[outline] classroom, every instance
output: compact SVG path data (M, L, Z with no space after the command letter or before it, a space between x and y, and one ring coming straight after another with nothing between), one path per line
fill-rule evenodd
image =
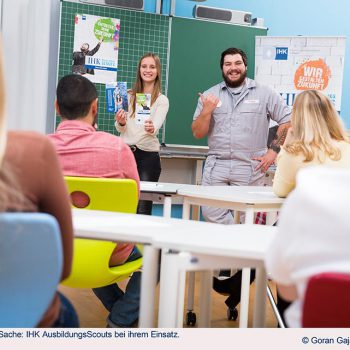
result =
M340 329L350 327L350 226L348 222L350 190L350 80L348 11L350 4L347 0L318 0L285 2L269 0L0 0L0 343L18 347L23 337L38 348L44 346L44 338L55 338L55 345L62 347L65 337L89 345L98 338L106 349L113 346L107 339L118 339L125 348L136 348L143 341L162 348L189 347L200 338L198 345L210 348L218 336L228 342L234 329L239 347L254 348L274 335L276 341L269 348L296 348L312 344L339 343ZM264 327L264 333L252 333Z

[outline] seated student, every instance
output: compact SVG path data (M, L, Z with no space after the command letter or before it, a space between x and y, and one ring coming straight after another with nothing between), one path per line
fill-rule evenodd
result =
M41 212L53 215L57 220L60 228L63 251L63 267L61 280L65 279L70 275L72 261L73 239L73 232L70 203L63 177L54 147L45 136L32 132L6 132L5 123L4 79L2 65L2 59L0 56L0 211L23 212ZM51 304L38 325L40 327L79 327L79 322L74 309L70 303L62 294L57 292L53 299ZM27 290L24 284L23 293Z
M63 77L59 82L57 88L57 98L55 105L58 114L62 117L62 121L58 126L56 132L48 136L56 147L64 174L68 176L76 176L114 178L124 178L135 179L139 188L139 179L135 159L129 147L118 137L109 133L96 131L94 127L96 123L98 108L98 101L96 88L89 80L79 75L74 74ZM107 322L110 327L130 327L138 320L141 272L134 272L127 286L125 294L116 284L94 289L94 292L110 313ZM141 255L133 244L118 244L110 259L110 266L115 266L139 258Z
M341 120L331 101L321 92L312 90L302 92L296 97L292 112L291 125L285 142L277 158L277 167L273 183L273 189L276 195L281 197L285 197L294 189L296 181L296 175L300 168L320 164L332 167L350 168L350 145L348 136Z
M287 198L281 212L278 228L278 233L266 256L266 266L272 277L278 283L278 291L283 298L292 302L291 306L285 312L287 325L291 327L302 327L301 321L304 296L309 278L316 274L324 272L333 272L350 273L350 225L348 220L350 191L350 169L337 169L325 167L310 167L300 171L297 176L297 184L295 189Z
M350 146L346 131L338 114L329 98L322 93L313 90L302 92L296 97L292 112L291 125L285 142L277 158L277 167L273 182L273 189L276 195L281 197L285 197L295 188L297 171L302 168L314 165L322 165L334 167L350 168ZM288 308L290 303L284 300L280 293L277 293L277 307L283 319L284 311Z

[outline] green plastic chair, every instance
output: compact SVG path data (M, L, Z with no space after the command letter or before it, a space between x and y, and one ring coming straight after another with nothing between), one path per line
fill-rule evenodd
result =
M115 242L87 239L75 238L74 243L73 265L71 275L61 283L69 287L82 288L96 288L116 283L127 278L142 266L142 258L114 267L109 267L109 261L112 253L116 246ZM74 196L83 196L86 202L84 206L79 206L80 209L101 210L128 213L136 213L138 201L138 192L136 180L126 179L96 178L80 177L72 177L66 176L65 179L70 194Z

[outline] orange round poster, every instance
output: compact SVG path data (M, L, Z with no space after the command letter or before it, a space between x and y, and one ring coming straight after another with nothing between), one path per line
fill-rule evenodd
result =
M297 90L324 90L328 85L329 79L331 75L330 69L322 59L316 60L311 60L304 63L299 66L296 71L294 77L294 85Z

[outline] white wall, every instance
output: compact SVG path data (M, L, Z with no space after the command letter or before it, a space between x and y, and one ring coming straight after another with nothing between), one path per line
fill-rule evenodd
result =
M2 0L2 21L3 51L5 63L5 68L7 103L7 123L9 129L35 130L43 133L53 130L54 104L57 69L59 27L59 10L60 4L59 0Z

